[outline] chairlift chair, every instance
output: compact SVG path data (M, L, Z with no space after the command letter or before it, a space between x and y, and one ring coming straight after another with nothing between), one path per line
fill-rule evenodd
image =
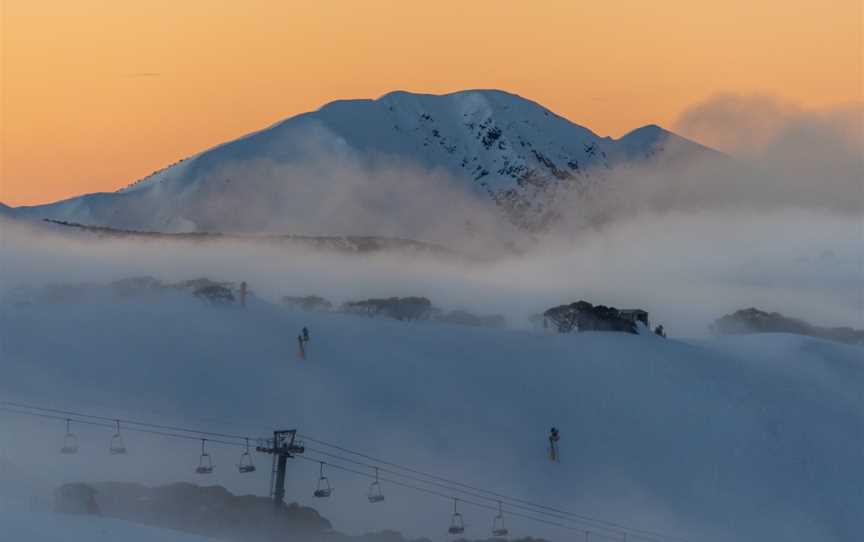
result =
M238 465L238 471L241 473L248 473L255 472L256 468L253 463L251 455L250 453L249 440L247 437L246 442L246 449L241 455L240 461Z
M447 533L454 535L463 534L465 530L464 520L461 514L457 511L457 507L458 499L454 499L454 512L451 519L451 523Z
M313 494L315 498L328 498L333 494L333 490L327 477L325 476L323 471L324 467L324 463L320 462L319 477L316 489Z
M505 537L509 535L509 530L505 527L502 508L502 504L499 500L499 508L498 513L493 520L492 531L493 537Z
M371 483L369 488L368 495L368 499L370 503L379 503L384 501L385 499L379 480L378 475L378 469L379 468L375 467L375 481Z
M198 474L208 474L212 473L214 468L210 454L205 451L205 447L206 439L201 439L201 454L199 460L199 464L195 471Z
M120 431L120 425L119 420L115 420L116 426L116 431L111 440L110 444L109 451L111 455L119 455L126 454L127 450L123 441Z
M78 441L77 436L70 431L70 426L71 420L67 419L66 422L66 433L64 437L63 445L61 449L61 453L69 455L78 453Z

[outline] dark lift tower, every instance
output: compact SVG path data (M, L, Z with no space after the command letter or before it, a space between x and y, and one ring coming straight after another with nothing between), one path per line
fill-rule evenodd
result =
M279 431L274 431L272 440L269 444L273 446L260 446L256 447L256 451L270 454L274 456L273 469L271 476L271 496L274 502L274 506L279 510L282 506L285 493L285 479L287 463L287 458L292 458L297 454L302 454L305 450L301 443L295 442L296 436L296 430L283 430Z

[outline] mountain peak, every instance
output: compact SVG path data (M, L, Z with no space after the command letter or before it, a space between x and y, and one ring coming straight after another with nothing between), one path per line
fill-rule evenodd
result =
M631 140L635 139L646 140L650 139L655 140L662 137L667 137L673 133L656 124L648 124L630 131L620 138L619 141L626 140Z
M382 95L379 100L390 98L417 97L436 98L448 98L470 96L475 95L504 97L526 101L530 101L523 97L500 89L484 88L477 88L475 89L467 89L440 94L428 93L418 93L402 90L395 90Z
M265 129L205 151L159 171L116 194L105 194L97 198L78 197L66 202L28 209L27 213L46 218L125 229L160 231L218 231L233 233L248 230L305 231L313 234L334 233L308 230L301 218L314 212L314 202L303 204L300 200L311 188L303 183L324 182L329 167L350 162L349 170L362 171L383 163L409 164L421 171L441 173L476 199L492 203L514 224L531 232L544 230L555 217L553 201L561 192L603 181L605 172L620 163L650 160L665 154L665 140L675 137L677 156L698 146L653 124L636 129L619 139L604 138L533 101L499 89L470 89L440 95L393 91L375 99L338 100L325 105L318 110L291 117ZM280 182L264 183L267 173L255 164L263 163L295 172L296 178L278 177ZM312 163L323 179L311 179L299 173ZM232 212L222 216L213 209L242 209L245 204L250 213ZM273 216L258 216L252 209L272 208ZM377 234L382 232L344 231L340 234ZM287 202L282 209L273 205L273 201ZM379 189L389 190L385 182Z

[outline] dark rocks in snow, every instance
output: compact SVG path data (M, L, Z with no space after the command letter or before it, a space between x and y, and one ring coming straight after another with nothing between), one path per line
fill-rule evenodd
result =
M168 285L169 288L178 290L191 291L193 296L208 303L213 306L224 307L232 306L238 304L238 297L241 293L241 286L234 282L218 281L214 281L205 277L201 277L195 279L183 281L173 284ZM245 295L249 297L254 296L247 288Z
M753 308L747 308L724 316L716 320L711 327L712 331L719 334L785 333L802 335L855 345L864 345L864 330L859 330L848 327L824 327L813 325L803 320L788 317L776 312L768 312Z
M216 281L212 280L206 277L200 277L194 279L182 281L177 283L171 284L170 287L181 290L186 290L195 292L208 287L219 286L226 288L230 288L232 286L232 282Z
M572 174L569 171L558 168L556 164L541 152L532 148L532 152L538 162L543 165L554 178L561 180L572 178Z
M283 507L275 513L273 503L269 498L254 496L235 496L220 486L203 487L188 483L176 483L152 488L133 483L105 482L89 484L67 484L58 489L57 495L70 496L58 500L58 512L60 503L68 509L79 509L93 500L103 516L233 541L265 541L293 539L297 536L307 536L330 533L331 524L313 509L293 503Z
M621 314L622 312L615 308L602 305L593 305L585 300L567 305L556 306L545 311L543 315L548 323L561 333L592 331L613 331L637 334L637 321Z
M648 312L641 309L621 309L619 312L619 316L634 323L642 323L646 327L650 327ZM659 327L662 329L662 326Z
M343 304L340 309L343 313L362 315L372 317L383 317L406 321L421 320L428 320L436 322L473 327L500 328L506 327L507 323L504 316L495 314L487 315L478 315L465 310L455 310L446 312L434 306L429 299L422 297L389 297L391 298L370 299L359 301L350 301Z
M309 295L305 296L283 296L282 303L285 307L307 311L322 312L332 311L333 307L333 304L325 298L315 295Z
M427 539L409 540L397 531L387 530L356 536L350 536L333 530L331 523L314 509L294 503L283 505L275 512L272 499L250 495L234 495L221 486L200 486L189 483L177 483L154 487L122 482L102 482L89 484L78 483L66 484L57 490L58 500L65 508L56 511L66 513L86 513L89 506L101 507L101 514L105 517L180 531L233 542L271 542L293 540L314 540L318 542L431 542ZM523 539L527 542L545 542L539 540Z
M369 316L383 316L399 320L427 320L431 316L433 308L430 300L424 297L390 297L392 298L371 299L345 302L342 306L342 311L351 314L359 314Z
M217 306L230 306L236 304L236 299L231 289L222 285L214 284L198 288L192 293L195 297L206 301L212 305Z
M502 133L501 129L496 126L492 126L486 130L486 132L482 134L481 142L486 149L488 149L501 137Z

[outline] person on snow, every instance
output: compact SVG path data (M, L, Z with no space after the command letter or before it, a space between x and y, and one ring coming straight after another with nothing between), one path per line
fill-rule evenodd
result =
M302 334L297 336L298 344L298 357L302 360L306 359L305 353L304 342Z
M305 342L309 342L310 338L310 337L308 329L309 328L303 327L302 332L302 340Z
M550 454L550 458L553 462L558 460L558 454L557 443L560 439L560 433L556 427L552 427L549 434Z

